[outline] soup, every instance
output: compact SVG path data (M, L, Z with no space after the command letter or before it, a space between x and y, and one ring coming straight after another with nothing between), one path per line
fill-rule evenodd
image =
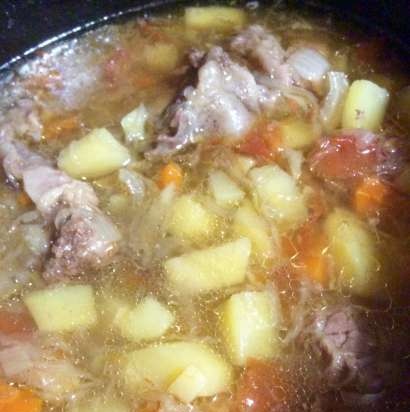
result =
M1 86L0 157L2 162L0 252L0 412L61 412L310 411L409 410L408 345L410 163L408 157L410 83L402 64L384 40L340 27L331 18L318 18L272 8L208 7L195 7L106 26L43 51L3 77Z

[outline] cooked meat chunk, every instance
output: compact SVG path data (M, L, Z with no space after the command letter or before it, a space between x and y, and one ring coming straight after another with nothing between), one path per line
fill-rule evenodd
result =
M375 332L375 328L366 316L363 310L346 302L341 302L334 304L330 304L315 310L307 326L301 333L300 342L313 358L317 365L321 365L317 369L315 380L330 391L334 389L340 390L344 400L347 404L354 399L363 403L379 398L385 388L388 368L383 359L382 345L379 337Z
M22 385L26 385L36 390L46 400L56 402L61 402L69 400L74 391L90 388L93 384L93 377L88 373L74 365L71 361L66 358L64 351L66 344L62 341L55 338L41 337L33 334L22 339L0 334L0 375L7 379Z
M29 167L33 167L39 165L47 165L48 163L45 159L30 150L22 143L12 138L14 132L10 127L6 126L0 128L0 157L2 160L4 170L9 181L15 186L23 177L23 171Z
M116 249L116 245L120 238L120 234L115 226L98 208L98 200L91 186L87 183L74 180L63 172L49 166L47 161L40 156L32 152L22 143L12 139L9 135L0 133L0 157L3 161L3 166L10 180L14 181L22 180L26 192L30 197L45 220L56 228L54 244L50 260L46 265L44 276L49 281L76 276L88 267L98 267L106 264Z
M57 216L55 222L58 232L58 236L52 248L52 257L47 263L44 277L48 280L69 276L74 276L89 267L93 267L102 266L109 262L112 255L116 249L116 244L120 238L119 232L109 219L105 216L96 208L79 208L70 209L62 209Z
M228 54L221 47L214 47L208 54L205 62L198 72L198 82L196 88L188 87L183 92L184 100L175 106L175 113L170 126L176 129L175 136L160 135L158 139L158 146L150 155L166 155L182 148L189 144L199 141L202 135L223 137L234 141L242 136L250 127L256 115L262 111L272 109L280 94L277 90L271 90L264 86L257 83L252 73L246 68L232 61Z
M232 49L245 57L249 56L252 60L258 64L265 73L269 74L272 78L277 80L280 84L290 86L293 82L293 72L291 68L285 61L285 52L277 38L261 26L257 25L253 25L234 38L231 44Z

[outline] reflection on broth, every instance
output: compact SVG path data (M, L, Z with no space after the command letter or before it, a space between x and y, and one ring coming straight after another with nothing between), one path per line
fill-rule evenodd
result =
M330 21L267 8L246 9L213 6L187 8L166 16L134 19L119 25L109 25L48 50L15 70L1 85L0 152L4 174L0 192L0 412L30 412L319 411L403 411L408 409L408 310L409 222L408 104L409 80L395 55L386 64L387 46L383 40L358 34L350 35Z

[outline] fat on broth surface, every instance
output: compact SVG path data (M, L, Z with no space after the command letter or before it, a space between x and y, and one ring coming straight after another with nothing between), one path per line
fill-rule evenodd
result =
M398 58L388 48L384 39L348 32L328 18L314 18L268 8L246 9L181 9L173 14L109 25L47 50L18 68L1 84L0 150L5 172L0 189L0 360L1 410L37 412L133 411L329 411L386 410L405 411L408 406L408 372L409 220L410 168L407 144L409 129L409 79ZM238 74L231 60L206 57L218 45L247 72L264 92L278 92L274 107L253 112L250 103L243 104L252 115L247 130L235 139L225 134L226 117L217 128L201 123L194 142L164 156L151 156L159 135L175 134L180 113L198 103L188 86L198 87L197 71L214 62L227 83ZM4 160L17 140L75 178L86 182L77 193L92 189L99 200L79 205L60 194L51 206L33 194L26 174L37 167L18 160L22 173L9 174ZM278 85L279 72L264 73L264 63L252 47L232 48L232 39L257 23L265 29L256 40L274 34L282 51L280 73L291 73L291 80ZM95 250L111 235L116 243L89 265L71 267L78 256L87 257L87 238L100 220L105 215L120 233L104 232ZM344 93L330 113L338 118L329 127L322 115L329 95L328 72L336 73ZM193 114L209 116L217 123L207 91L203 92L204 109L195 107ZM122 118L139 107L129 137ZM319 64L326 68L316 81L302 75ZM97 129L97 135L81 147L69 144ZM246 83L240 83L235 100L242 104L248 91ZM377 118L373 130L354 128L366 124L368 112ZM356 79L371 81L364 85L348 89ZM58 243L68 232L71 243ZM112 135L100 134L103 127ZM75 215L83 226L76 227Z

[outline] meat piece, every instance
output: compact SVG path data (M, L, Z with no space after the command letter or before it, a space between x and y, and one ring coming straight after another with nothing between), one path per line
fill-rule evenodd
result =
M55 222L58 232L58 236L52 248L52 258L47 262L44 276L46 280L52 281L67 276L74 276L86 269L90 267L96 267L103 266L110 262L112 256L116 249L116 244L120 238L119 232L109 219L105 216L96 208L88 208L81 207L72 209L62 209L57 216Z
M27 193L36 205L37 208L44 218L49 220L54 218L62 205L68 205L72 208L95 208L98 204L98 200L91 186L87 183L75 180L62 172L49 166L40 166L28 167L22 174L25 189Z
M231 43L231 48L243 56L250 56L262 69L274 79L276 79L280 84L288 86L292 85L294 81L293 78L294 74L291 68L285 61L285 52L277 38L261 26L257 25L253 25L236 36Z
M175 106L175 113L171 122L171 127L176 129L175 136L160 135L158 139L158 146L150 155L166 155L182 148L189 144L197 142L204 135L225 138L232 141L236 141L248 131L256 115L262 111L272 109L280 95L279 90L271 90L265 86L258 84L250 71L246 68L232 61L227 53L221 47L214 47L208 54L205 62L198 72L198 82L196 88L188 87L183 92L184 100Z
M29 167L40 165L49 164L45 159L29 150L24 144L13 139L12 137L14 133L10 127L6 126L0 129L0 157L2 160L4 170L8 179L13 185L17 185L18 181L23 178L23 171Z
M63 341L55 338L40 337L33 335L28 338L20 339L6 335L0 333L0 377L37 390L43 399L54 403L63 402L78 396L82 393L91 390L95 382L94 378L88 373L74 365L66 356L68 351Z
M328 391L339 390L345 403L358 402L364 403L375 400L381 396L386 386L386 381L389 375L387 365L383 360L383 356L380 338L375 332L377 328L367 319L364 311L346 302L325 305L314 311L310 320L299 336L299 341L312 357L316 366L315 373L315 380L323 385Z
M401 168L403 160L400 149L394 139L387 139L381 136L376 135L368 131L357 129L351 130L343 130L335 135L321 140L317 149L312 152L309 158L310 169L317 176L331 182L348 182L364 176L375 175L390 176L394 174Z
M120 235L116 227L98 208L98 200L91 186L87 183L74 180L63 172L49 166L47 161L40 156L30 151L24 144L13 139L3 131L0 134L0 156L7 174L12 181L22 180L26 192L30 197L45 220L55 228L55 240L52 249L52 255L45 268L44 278L50 281L74 277L89 267L97 268L107 264L115 251Z

